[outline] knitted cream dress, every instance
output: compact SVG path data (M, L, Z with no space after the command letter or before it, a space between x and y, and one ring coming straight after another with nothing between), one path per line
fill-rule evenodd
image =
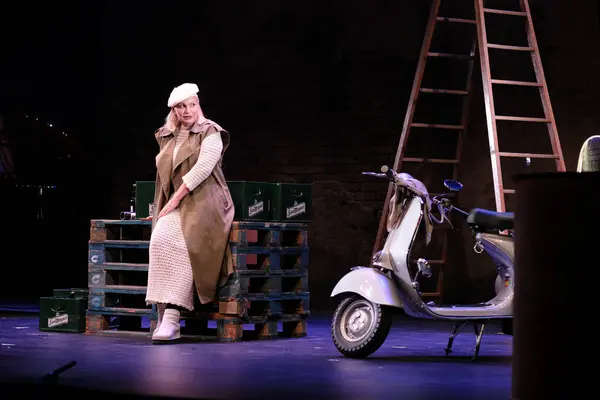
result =
M180 211L179 207L170 213L158 219L151 236L149 250L149 267L146 300L146 304L167 303L193 310L195 292L191 264L181 226ZM210 175L221 155L223 145L220 134L213 134L203 139L197 164L182 178L184 183L191 192ZM189 137L189 130L180 130L176 137L173 153L173 161L182 143Z

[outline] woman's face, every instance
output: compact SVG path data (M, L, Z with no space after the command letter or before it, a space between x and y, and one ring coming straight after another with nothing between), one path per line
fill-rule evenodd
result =
M192 125L198 120L200 109L197 98L191 97L173 107L178 119L181 124L186 127L190 127Z

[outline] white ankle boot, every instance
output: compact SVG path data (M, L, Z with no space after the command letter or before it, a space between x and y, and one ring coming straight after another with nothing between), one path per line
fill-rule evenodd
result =
M168 341L180 339L180 313L178 310L170 309L166 309L163 317L158 328L155 331L152 337L152 341Z
M163 319L165 310L166 308L166 304L160 304L160 303L156 305L157 309L158 318L156 327L154 331L153 330L153 334L157 332L158 332L159 329Z

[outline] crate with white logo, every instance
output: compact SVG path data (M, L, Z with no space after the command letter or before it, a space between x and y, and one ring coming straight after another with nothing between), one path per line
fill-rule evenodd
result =
M80 333L85 331L86 327L86 318L87 298L83 297L73 297L54 296L50 297L40 297L39 330L49 332L61 332Z
M271 185L271 220L282 222L310 222L312 218L312 184L280 183L275 183Z
M234 219L237 221L268 221L270 218L270 184L262 182L240 181L226 181L231 194L235 209Z

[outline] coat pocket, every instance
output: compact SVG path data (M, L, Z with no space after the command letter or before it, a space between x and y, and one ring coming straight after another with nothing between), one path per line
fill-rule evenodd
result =
M231 196L230 197L229 192L222 192L221 194L223 198L223 203L226 210L228 210L233 204L233 202Z
M220 185L218 185L217 188L217 196L219 200L223 206L225 210L228 210L233 204L233 202L230 194L228 189L224 188Z

